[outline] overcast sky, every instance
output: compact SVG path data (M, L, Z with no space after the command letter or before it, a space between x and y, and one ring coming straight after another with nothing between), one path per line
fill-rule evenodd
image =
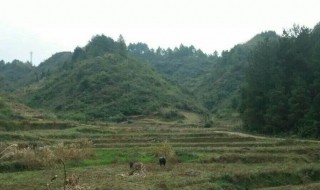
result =
M246 42L255 35L264 31L271 30L281 34L284 29L290 28L294 24L304 25L311 28L320 21L320 0L270 0L266 1L256 0L0 0L0 59L7 62L17 59L24 61L30 60L30 52L33 51L33 64L38 64L57 52L64 51L72 51L77 46L83 46L96 34L104 34L116 40L121 33L124 37L127 44L134 42L145 42L152 48L163 47L163 48L179 46L181 43L185 45L193 45L207 53L218 52L232 48L236 44Z

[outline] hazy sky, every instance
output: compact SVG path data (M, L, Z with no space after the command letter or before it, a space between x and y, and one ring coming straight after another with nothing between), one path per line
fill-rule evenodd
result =
M93 35L102 33L115 39L122 33L128 45L131 42L146 42L152 49L160 46L164 48L179 46L180 44L193 45L207 53L213 53L216 49L220 52L231 48L238 43L244 43L258 33L269 30L273 30L280 34L294 24L304 25L311 28L320 21L320 0L270 0L266 1L256 0L0 0L0 60L11 61L15 59L26 61L30 59L30 52L33 51L33 63L38 64L57 52L64 51L71 51L77 46L83 46L90 40Z

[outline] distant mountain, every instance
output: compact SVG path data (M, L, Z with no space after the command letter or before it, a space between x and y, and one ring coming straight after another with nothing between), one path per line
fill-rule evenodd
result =
M143 43L137 43L135 44L130 44L128 47L129 53L145 61L154 67L155 67L156 71L163 75L171 81L176 84L192 92L199 84L199 78L202 78L208 71L212 70L213 66L218 60L218 55L208 55L197 49L193 46L188 47L181 44L179 48L169 49L164 49L158 48L157 50L149 49L148 45Z
M16 61L9 63L0 62L0 92L14 92L24 100L30 107L50 110L65 118L81 120L122 120L131 115L145 115L158 113L162 110L186 110L203 113L205 108L211 112L220 112L226 110L230 112L235 112L239 104L240 88L243 84L244 78L251 52L258 44L266 39L276 40L279 38L275 32L264 32L254 37L246 43L237 45L229 51L223 51L219 57L217 53L208 55L192 46L187 47L183 45L174 49L149 49L148 45L143 43L131 44L127 47L122 35L116 41L103 35L95 35L85 47L75 47L74 52L63 52L57 53L43 62L37 68L28 63Z
M218 61L211 70L207 72L206 76L202 78L201 84L194 91L199 98L208 109L215 112L220 111L224 109L231 109L236 110L239 104L240 88L244 83L244 79L246 71L248 67L248 63L251 55L251 52L258 44L266 39L273 40L278 40L279 36L274 32L266 32L259 34L254 37L246 43L237 45L229 51L224 51Z
M25 87L31 83L36 81L38 79L38 75L37 74L34 66L30 63L29 62L25 63L18 60L14 60L13 62L7 63L0 61L0 92L10 92L22 90Z
M152 67L127 55L124 42L120 40L114 42L112 39L102 35L103 36L96 36L83 48L77 47L73 53L70 61L70 54L58 54L47 60L57 60L56 58L62 55L69 60L61 59L65 63L51 61L43 63L39 67L45 68L58 68L52 65L62 65L58 71L52 73L37 87L25 96L28 105L32 107L39 108L48 109L55 112L63 118L82 120L91 120L95 119L104 120L113 120L117 121L122 120L131 115L145 115L157 113L163 108L196 111L201 111L200 107L187 93L183 93L179 88L171 84L160 75L155 72Z
M151 65L155 67L157 71L165 76L171 81L193 94L200 103L210 111L214 112L225 109L231 109L235 111L237 107L239 99L239 90L242 84L250 55L251 50L258 44L266 39L276 40L280 37L273 31L268 31L257 35L247 42L246 43L237 45L229 51L223 51L220 57L216 54L210 55L205 54L201 51L192 46L188 47L182 45L178 48L173 49L164 49L158 48L157 50L149 49L147 45L142 43L132 44L128 46L129 52L133 55L147 62Z

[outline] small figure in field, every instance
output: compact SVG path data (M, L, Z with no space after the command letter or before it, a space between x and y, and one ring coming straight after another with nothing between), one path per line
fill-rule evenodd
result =
M166 158L164 157L160 157L159 160L160 167L163 166L167 165L166 164Z
M139 171L144 167L143 163L139 162L138 162L133 161L129 162L130 169L134 171Z
M133 161L129 162L130 170L129 175L133 175L136 174L143 176L145 176L146 169L143 163L141 162L131 162Z

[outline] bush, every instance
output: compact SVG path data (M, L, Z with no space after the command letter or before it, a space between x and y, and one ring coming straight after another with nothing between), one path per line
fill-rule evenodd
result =
M213 127L214 123L212 120L208 120L210 121L206 121L204 125L204 128L209 128Z
M172 145L168 144L169 143L164 143L161 145L152 147L151 149L151 153L156 157L165 157L169 162L174 163L178 161L175 150L173 149Z
M185 119L185 116L181 114L176 110L174 110L170 109L172 110L168 110L160 111L160 113L158 115L166 120L174 120Z

